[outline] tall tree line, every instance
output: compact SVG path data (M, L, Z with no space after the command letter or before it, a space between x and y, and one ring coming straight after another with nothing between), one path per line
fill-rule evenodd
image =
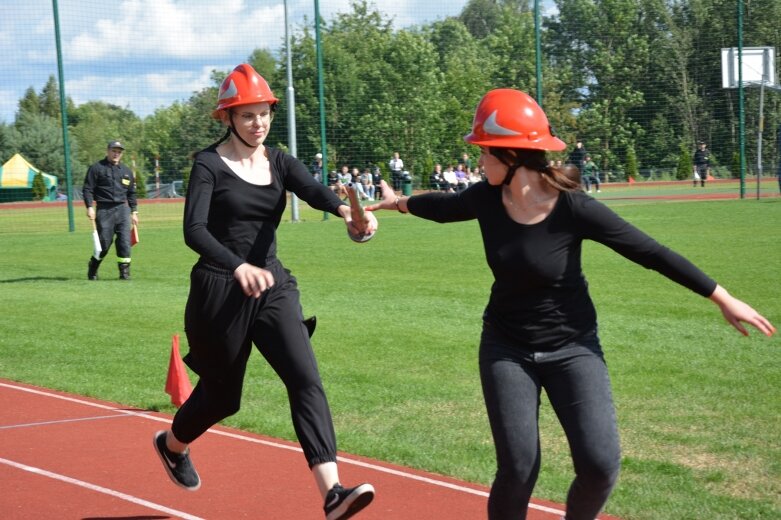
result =
M700 140L708 143L721 174L737 176L733 163L739 144L737 91L721 87L721 48L737 46L737 0L555 0L555 13L544 18L542 27L543 105L557 134L569 144L581 138L602 169L621 179L630 169L674 171ZM362 0L321 26L328 167L385 165L396 150L417 177L425 180L434 162L446 163L474 150L465 145L461 137L469 131L474 108L485 91L498 87L517 88L534 94L536 88L534 22L529 0L470 0L459 16L401 30L393 29L392 20ZM209 115L215 104L217 87L229 70L212 73L212 85L143 119L128 109L95 101L68 107L73 154L71 166L78 180L86 165L104 156L106 135L125 140L138 175L151 178L158 163L162 182L187 177L192 153L219 139L224 131ZM19 150L43 171L56 173L64 170L56 83L53 76L39 94L31 88L20 101L15 122L0 126L0 161ZM307 163L321 148L321 139L314 28L307 25L297 28L291 41L299 157ZM772 46L781 51L781 1L753 0L744 3L744 46ZM270 83L282 101L267 143L273 146L287 146L287 124L285 48L278 54L258 48L246 58ZM781 94L770 92L765 97L763 157L766 172L778 164L777 130L781 124ZM745 88L747 164L756 164L756 130L760 114L757 88Z

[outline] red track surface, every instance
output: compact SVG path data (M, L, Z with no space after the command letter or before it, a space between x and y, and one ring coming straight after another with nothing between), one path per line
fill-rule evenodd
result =
M84 520L112 519L145 520L177 518L306 520L323 518L321 500L297 444L220 427L210 430L194 445L193 458L204 482L199 492L183 491L169 481L152 447L153 432L167 427L172 417L0 379L0 518L7 520L79 519ZM346 485L367 481L375 486L378 494L370 507L356 517L362 520L471 520L484 518L487 488L444 477L340 453L340 474ZM537 501L530 507L528 520L556 520L563 514L561 505Z

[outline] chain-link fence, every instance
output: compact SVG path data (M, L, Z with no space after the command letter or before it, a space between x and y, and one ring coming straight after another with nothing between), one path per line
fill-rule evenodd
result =
M394 3L281 1L207 2L196 0L34 0L0 4L0 164L22 156L0 173L0 201L77 199L87 166L103 157L109 139L122 139L127 149L123 160L135 171L142 197L178 197L184 194L192 153L218 140L223 130L210 116L220 80L237 64L249 61L268 80L281 102L266 144L287 148L309 166L317 153L325 153L326 169L379 167L387 177L393 152L398 152L417 189L427 189L434 164L475 167L476 150L464 144L476 103L490 88L509 87L524 90L539 98L559 136L572 146L580 138L605 181L692 181L693 156L701 140L710 151L711 176L719 180L777 174L781 142L781 94L770 77L761 98L758 86L722 87L722 48L770 47L774 58L781 48L781 2L771 0L667 0L652 3L640 0L557 0L541 3L538 13L528 0L411 1ZM66 186L66 150L73 188ZM67 135L62 130L62 105L67 117ZM567 151L550 159L567 161ZM319 10L320 28L313 23Z

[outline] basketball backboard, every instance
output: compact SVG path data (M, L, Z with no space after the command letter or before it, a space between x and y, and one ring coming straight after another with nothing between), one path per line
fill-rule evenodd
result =
M775 70L775 47L742 47L742 81L744 86L751 84L757 85L762 83L766 86L776 86L777 82ZM722 88L738 88L739 55L738 48L721 48L722 74Z

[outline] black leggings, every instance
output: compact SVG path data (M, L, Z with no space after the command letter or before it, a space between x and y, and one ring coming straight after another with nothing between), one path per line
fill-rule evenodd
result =
M191 443L217 422L239 411L246 365L253 343L286 385L294 428L309 466L336 461L336 444L332 418L300 307L298 289L294 278L278 264L266 267L275 275L275 285L258 300L244 296L235 280L226 271L198 266L193 270L191 290L185 317L187 335L191 350L186 359L189 365L200 374L200 378L192 394L175 415L172 428L175 437L181 442ZM224 355L235 352L225 371L207 371L206 366L219 367L225 365ZM225 309L236 310L238 314L228 313L227 322Z
M541 390L545 390L569 442L575 473L567 498L566 520L593 520L607 501L618 476L620 465L620 445L608 373L597 336L588 336L552 351L531 351L506 339L486 324L483 331L479 353L482 387L497 454L497 471L488 502L488 519L493 520L520 520L526 518L528 504L540 470L541 454L538 424Z

